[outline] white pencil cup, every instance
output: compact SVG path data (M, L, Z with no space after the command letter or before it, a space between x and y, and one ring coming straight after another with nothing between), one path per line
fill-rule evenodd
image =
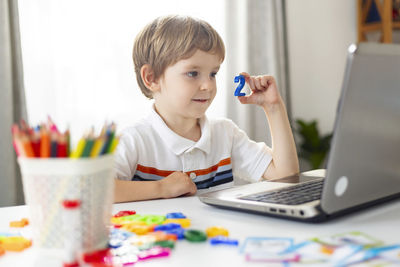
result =
M113 169L114 161L114 155L106 155L96 158L81 158L77 159L63 158L19 158L18 161L21 169L25 201L29 207L30 217L33 233L33 244L41 248L62 249L64 245L63 220L63 210L62 201L66 199L79 199L81 203L80 210L80 233L77 245L85 251L90 251L107 247L109 233L108 228L111 216L114 190L114 173Z

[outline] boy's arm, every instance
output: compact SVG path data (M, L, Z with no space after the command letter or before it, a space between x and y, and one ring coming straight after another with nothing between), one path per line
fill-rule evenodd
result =
M184 195L191 195L195 194L197 190L196 186L186 173L180 172L175 172L161 180L157 181L130 181L115 179L115 187L114 202L126 202L144 200L163 198L169 198L176 197Z
M160 184L156 181L130 181L115 179L115 185L114 202L126 202L150 199L160 198Z
M267 116L271 132L272 144L272 160L267 169L263 175L263 179L268 179L279 178L295 174L299 172L299 166L296 148L292 132L288 118L285 106L281 99L276 105L268 107L263 107L264 110Z
M272 76L258 76L254 77L244 72L242 74L245 78L253 92L248 96L243 96L237 97L242 104L255 104L261 106L266 114L270 128L272 141L272 160L267 169L263 175L263 179L270 179L283 177L298 173L299 171L299 166L295 143L289 122L285 106L278 91L275 80Z

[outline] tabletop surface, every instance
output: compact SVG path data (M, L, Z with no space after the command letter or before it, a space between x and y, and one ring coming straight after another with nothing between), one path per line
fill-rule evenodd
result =
M170 212L183 212L191 221L190 229L204 230L211 226L221 226L229 230L230 237L238 239L241 244L247 237L292 237L296 242L311 238L343 233L353 231L360 231L381 240L386 244L399 243L400 200L392 201L383 205L376 206L323 223L306 223L235 211L217 208L202 203L196 196L171 199L156 200L114 204L113 209L113 214L121 210L134 210L139 214L145 214L164 215ZM244 255L240 253L238 247L220 246L212 246L208 242L200 243L191 243L185 240L178 241L170 256L166 258L155 259L137 263L135 266L252 266L256 265L246 261ZM9 252L0 257L0 266L57 266L56 261L51 261L51 257L46 259L38 258L37 248L30 248L21 253ZM10 229L8 225L10 221L17 220L28 216L28 206L23 206L0 208L0 232L4 232ZM29 231L29 227L21 231Z

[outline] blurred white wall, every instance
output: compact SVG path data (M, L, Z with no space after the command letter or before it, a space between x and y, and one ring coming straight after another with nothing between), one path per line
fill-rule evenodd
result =
M19 0L20 19L25 88L29 123L33 126L45 121L49 114L61 130L70 129L73 145L92 126L99 132L105 121L115 121L118 131L130 125L135 121L147 115L152 103L140 91L137 85L131 56L134 38L144 26L157 17L172 14L188 15L207 20L224 38L225 24L224 1L204 0L201 5L195 0L171 0L167 1L155 0L140 1L120 0L112 3L107 0L70 0L64 1L42 0ZM225 116L225 94L221 89L208 113L218 116ZM224 65L218 75L218 87L224 88Z
M301 118L306 120L317 119L322 133L330 132L333 128L337 102L340 94L345 66L347 46L357 41L357 18L356 1L342 0L287 0L288 45L292 114L294 119Z

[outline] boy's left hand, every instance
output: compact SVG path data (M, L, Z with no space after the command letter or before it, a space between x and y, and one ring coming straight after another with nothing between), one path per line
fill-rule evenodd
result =
M247 72L242 72L241 75L243 75L251 90L252 91L250 95L242 96L237 97L242 104L255 104L268 109L273 107L276 104L280 103L281 99L275 80L273 76L264 75L260 76L250 76Z

